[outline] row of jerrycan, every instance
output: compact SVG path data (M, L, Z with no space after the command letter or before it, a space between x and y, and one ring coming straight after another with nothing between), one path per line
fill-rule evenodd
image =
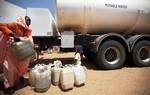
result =
M56 64L59 64L57 65L58 66L54 65L56 67L53 67L51 71L52 71L52 81L53 85L57 86L57 85L61 84L61 88L64 90L70 89L74 87L74 85L79 86L85 83L86 79L86 77L85 68L83 66L79 65L73 65L69 64L64 66L63 67L61 61L55 61L54 63L55 65L55 62L57 62Z
M31 86L33 86L34 87L36 91L45 91L50 87L51 83L52 80L52 84L56 86L60 84L61 88L64 90L72 89L75 86L73 85L79 86L85 83L86 79L85 68L79 65L68 65L62 66L62 65L61 61L54 61L54 64L45 65L41 64L43 65L36 65L30 72L30 82Z

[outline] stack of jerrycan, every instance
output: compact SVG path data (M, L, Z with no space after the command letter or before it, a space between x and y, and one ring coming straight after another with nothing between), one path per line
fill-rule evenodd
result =
M80 86L84 84L86 80L86 72L85 74L86 70L83 66L79 65L75 65L73 66L72 67L74 74L74 83L76 86Z
M71 66L67 65L63 67L61 71L60 81L61 83L61 88L64 90L72 89L74 86L74 73Z
M51 84L51 69L49 69L49 67L47 65L41 64L40 65L36 65L33 69L32 68L29 74L30 78L29 79L31 86L34 87L35 91L42 92L44 92L48 90Z
M32 87L34 87L35 91L42 92L47 91L51 84L51 80L52 82L52 84L56 86L60 84L62 89L62 90L66 90L73 89L74 85L79 86L83 85L84 83L85 85L86 77L86 70L83 66L79 65L74 65L70 64L63 66L61 61L57 60L52 64L51 63L47 65L41 64L36 65L35 67L31 69L29 74L30 76L29 80Z
M56 86L59 85L60 81L60 74L62 67L62 62L58 60L54 61L51 71L52 73L52 84Z

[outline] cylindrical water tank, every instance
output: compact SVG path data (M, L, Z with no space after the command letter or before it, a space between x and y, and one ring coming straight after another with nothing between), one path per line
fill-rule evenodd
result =
M111 32L115 32L123 34L124 33L136 33L134 34L143 33L150 33L150 0L56 0L56 21L60 32L64 31L65 30L73 30L77 33L86 34L88 33L99 34Z

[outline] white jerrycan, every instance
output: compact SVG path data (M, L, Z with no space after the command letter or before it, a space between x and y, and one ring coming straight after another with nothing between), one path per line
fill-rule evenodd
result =
M74 74L72 68L69 66L65 66L63 69L62 67L60 80L61 82L61 88L64 90L72 89L74 86Z
M49 68L48 70L48 67L44 65L43 66L43 67L38 69L36 73L35 74L35 81L36 79L35 86L35 91L42 92L44 92L48 90L51 84L51 73Z
M30 69L29 74L29 83L31 87L35 87L36 80L35 79L35 74L36 74L38 69L43 67L42 66L41 64L38 64L36 65L32 68Z
M52 77L52 84L56 86L59 85L60 81L60 73L62 68L58 67L52 67L52 71L51 69L52 73L51 71L52 75L51 73Z
M86 79L86 73L84 67L80 65L75 65L71 68L73 68L74 74L74 82L75 80L74 84L77 86L83 85L85 83Z

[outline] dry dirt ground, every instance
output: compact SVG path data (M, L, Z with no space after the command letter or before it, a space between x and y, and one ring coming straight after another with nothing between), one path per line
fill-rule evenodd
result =
M51 86L48 91L44 93L40 93L34 92L28 84L28 79L26 79L24 83L18 83L16 88L17 90L14 95L150 95L150 67L138 68L139 67L128 66L124 66L124 68L116 70L108 70L110 71L99 70L99 68L92 62L87 61L84 57L83 61L83 65L87 68L87 80L85 85L80 87L75 87L71 90L67 91L62 91L60 87L51 85ZM44 54L38 62L39 63L45 63L54 62L52 61L58 59L60 60L64 63L73 63L73 58L74 54L73 52L70 52L66 53L62 53L56 54L58 53L48 54ZM0 95L5 95L1 92L0 90Z

